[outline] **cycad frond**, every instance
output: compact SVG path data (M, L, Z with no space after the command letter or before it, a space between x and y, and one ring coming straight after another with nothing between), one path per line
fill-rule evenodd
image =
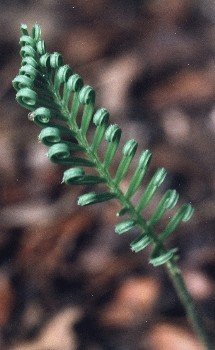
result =
M95 93L91 86L84 86L82 78L71 70L70 66L64 64L62 56L58 52L50 53L46 52L45 44L41 37L41 28L36 23L30 36L26 25L21 26L22 35L20 39L22 63L19 74L13 81L13 86L17 91L16 100L24 107L30 110L29 118L42 128L38 139L48 147L48 156L51 161L72 167L64 171L63 182L70 185L94 185L102 183L107 187L107 191L102 193L93 192L82 195L78 200L78 204L82 206L103 202L115 198L122 204L122 210L116 215L121 216L126 214L127 218L116 225L115 230L120 235L138 226L141 235L131 243L131 250L137 253L152 243L153 248L150 261L154 266L161 265L174 258L175 248L167 251L164 246L164 240L177 228L181 221L189 220L194 210L190 204L183 205L171 219L164 231L159 234L155 233L154 227L166 212L174 207L179 199L176 190L168 190L158 204L151 218L147 220L142 216L142 212L149 204L158 188L164 180L167 172L163 167L157 170L142 194L137 205L133 205L132 198L139 189L149 166L151 155L149 150L143 151L139 159L137 167L129 183L127 190L123 193L118 185L126 176L137 149L138 143L133 139L126 142L122 149L122 157L114 176L111 176L109 170L117 151L120 147L121 130L118 125L109 124L109 113L105 108L95 109ZM107 144L103 159L102 161L98 153L102 140L106 140ZM91 143L87 138L89 126L94 124L94 133ZM75 156L76 152L83 152L83 157ZM94 168L99 175L92 174L90 168ZM78 124L77 117L82 110L80 122Z

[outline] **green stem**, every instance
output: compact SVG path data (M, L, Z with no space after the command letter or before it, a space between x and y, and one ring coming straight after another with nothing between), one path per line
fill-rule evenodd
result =
M186 311L187 316L194 331L198 336L202 343L205 347L205 349L210 350L213 348L208 335L204 327L202 317L199 313L193 300L189 292L188 291L181 273L181 271L175 261L172 259L166 263L166 268L169 276L174 286L178 296L180 300Z
M111 176L108 170L100 160L97 154L89 144L85 136L78 127L77 123L71 115L67 107L63 103L59 95L54 92L54 101L58 104L65 119L67 119L67 123L72 133L76 135L76 138L79 144L85 148L88 158L95 163L97 170L101 177L106 179L106 184L109 188L111 192L116 194L117 198L123 207L127 207L131 217L138 225L142 232L147 231L149 234L154 246L159 246L163 252L167 252L167 251L159 237L149 226L146 221L136 209L131 202L120 189ZM168 272L178 296L186 311L189 320L193 329L204 345L206 350L212 350L212 346L203 324L202 318L199 314L192 298L188 291L180 270L173 258L165 264ZM53 95L52 85L50 81L50 89Z

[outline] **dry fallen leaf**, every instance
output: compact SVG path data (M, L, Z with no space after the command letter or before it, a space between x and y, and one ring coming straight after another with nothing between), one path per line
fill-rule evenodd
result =
M204 350L201 344L187 331L181 327L163 323L164 324L159 324L153 328L150 332L148 340L148 349L153 350Z
M81 315L81 311L77 308L68 308L63 310L53 317L42 330L37 339L31 342L21 343L10 348L9 350L45 350L49 349L54 350L73 350L77 349L76 338L74 332L71 331L72 327L76 321Z

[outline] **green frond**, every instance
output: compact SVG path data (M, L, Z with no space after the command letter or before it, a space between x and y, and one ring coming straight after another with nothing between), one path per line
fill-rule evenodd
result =
M78 204L84 206L110 200L115 198L119 201L122 207L116 216L128 216L115 226L115 231L120 235L131 230L135 227L140 231L140 236L131 242L131 251L138 252L152 244L153 248L149 262L155 266L163 264L174 258L176 249L165 250L164 242L177 228L181 222L189 220L193 213L193 207L189 204L183 205L172 217L164 230L160 234L155 232L155 227L167 210L173 209L178 200L178 193L174 190L169 190L164 194L151 217L147 220L142 216L142 212L149 204L158 188L167 176L164 168L158 169L152 177L142 194L137 205L133 205L132 198L140 189L144 177L148 169L152 155L149 150L144 150L140 156L137 166L129 182L127 190L123 193L119 187L120 183L127 175L138 146L137 142L133 139L126 142L121 151L122 155L114 177L110 173L110 169L117 151L120 147L121 131L120 126L113 124L109 124L109 113L105 108L95 109L95 92L92 87L84 84L82 78L63 62L62 54L56 52L52 53L47 53L45 43L41 36L41 27L36 23L30 36L27 26L23 24L21 28L20 53L22 59L20 71L13 81L14 88L17 92L16 97L19 104L30 111L28 118L42 128L38 139L48 147L48 157L52 162L62 164L69 167L64 173L62 182L69 185L94 185L102 184L107 188L106 192L90 192L79 197ZM106 143L106 149L102 160L99 154L99 148L104 139ZM91 144L87 138L89 127L94 130ZM98 175L90 173L92 167L97 171ZM76 156L76 152L83 153L84 158Z

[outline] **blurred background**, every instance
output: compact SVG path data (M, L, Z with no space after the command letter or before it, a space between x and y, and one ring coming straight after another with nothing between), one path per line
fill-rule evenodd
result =
M46 156L47 149L36 140L40 129L28 120L26 111L15 102L15 94L10 81L17 75L20 64L19 49L20 23L26 23L30 28L36 22L41 24L48 51L59 51L63 54L64 60L96 90L98 107L107 107L111 114L111 121L120 125L123 130L123 141L132 137L138 141L140 151L148 147L153 153L153 161L149 173L150 177L157 167L164 166L168 172L167 180L154 200L155 204L167 188L174 188L180 193L180 203L191 202L195 208L195 214L189 224L181 226L169 241L170 247L179 246L181 267L189 290L203 315L208 333L214 338L215 285L214 225L215 187L214 150L215 114L215 2L211 0L147 0L109 0L76 1L38 0L0 1L0 97L1 101L0 146L0 206L0 348L11 350L177 350L203 350L186 320L184 311L163 268L153 268L148 263L149 250L134 255L129 248L129 243L137 236L135 232L119 238L114 232L115 214L118 208L115 201L89 208L81 208L76 205L77 196L83 193L83 189L61 185L63 167L51 164ZM152 207L145 214L150 215ZM126 188L125 180L121 187ZM115 161L116 167L120 156Z

